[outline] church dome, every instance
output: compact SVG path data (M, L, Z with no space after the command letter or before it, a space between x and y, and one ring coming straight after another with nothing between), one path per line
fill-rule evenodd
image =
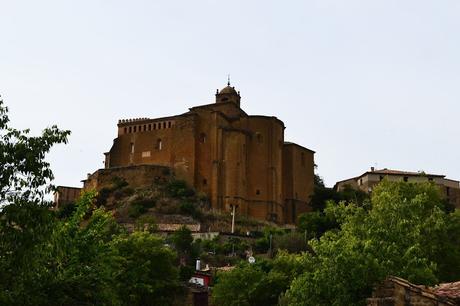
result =
M220 91L219 93L222 94L238 94L234 87L232 87L229 85L227 86L221 90Z

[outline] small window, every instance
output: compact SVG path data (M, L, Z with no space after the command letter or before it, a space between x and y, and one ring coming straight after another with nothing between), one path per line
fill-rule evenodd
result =
M172 123L170 122L168 122L168 128L171 128Z
M151 131L152 129L152 125L150 123L148 126L148 130Z
M430 177L429 176L428 181L433 181L433 179L434 178Z
M131 143L130 146L130 151L132 155L134 152L135 146L134 148L134 143Z
M166 126L166 122L163 122L163 127L165 130Z
M228 98L222 98L221 101L224 102L228 101Z
M256 195L260 195L260 190L258 188L256 191Z
M408 177L406 176L403 178L404 182L408 182Z
M130 125L129 129L129 133L132 133L132 127Z
M363 185L362 178L360 178L358 182L358 185L361 185L359 186Z
M145 124L144 126L144 130L143 128L144 132L147 130L147 126Z
M200 143L205 143L206 141L206 134L204 133L200 133L199 139Z
M158 139L156 145L157 150L162 150L162 140L160 139Z
M124 132L126 135L127 131L127 127L124 128Z
M161 123L158 123L158 129L161 129Z
M381 175L380 177L379 175L379 179L381 182L384 178L385 177Z
M202 182L205 187L207 184L207 180L205 179L204 178Z
M157 126L155 122L153 125L153 129L156 130L157 128Z
M134 126L133 129L134 134L135 133L137 129L137 126Z
M261 143L263 142L263 135L262 137L261 133L256 133L256 137L258 142Z

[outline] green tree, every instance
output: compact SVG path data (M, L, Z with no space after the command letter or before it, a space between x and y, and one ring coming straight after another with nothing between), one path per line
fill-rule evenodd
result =
M128 236L117 237L114 242L115 249L122 258L120 269L115 280L118 293L123 305L131 305L154 306L171 305L179 289L179 279L178 270L175 266L175 260L176 256L173 250L165 246L163 240L147 232L136 232Z
M178 253L184 256L188 256L191 254L192 248L193 238L191 234L191 230L189 229L184 225L178 230L173 233L171 239Z
M45 159L46 154L48 153L53 145L60 143L66 143L70 132L60 130L55 126L45 129L40 136L29 136L30 130L19 130L9 126L8 109L0 98L0 157L0 169L2 169L0 173L0 207L6 205L11 204L20 199L25 199L30 200L35 203L44 203L44 195L52 189L50 182L54 177L49 164Z
M293 281L287 295L290 305L364 305L364 299L370 295L373 286L389 275L399 276L419 284L431 285L444 280L447 274L451 278L460 278L457 267L455 273L450 273L445 256L440 255L449 248L449 262L458 262L458 244L447 240L450 236L449 229L456 231L460 224L448 225L448 221L458 222L457 216L448 216L442 209L442 201L437 187L432 184L417 184L401 182L389 182L385 180L373 191L370 211L351 203L342 203L337 206L329 206L327 213L333 214L340 225L340 230L327 232L321 239L312 241L313 254L304 255L308 263L305 273Z
M252 265L245 263L228 272L223 272L219 273L217 283L214 287L212 297L215 305L228 306L266 306L277 305L281 296L286 290L293 279L304 271L304 262L302 256L280 251L277 255L274 260L257 260L256 264Z
M54 230L55 222L54 217L47 207L48 203L44 199L45 194L53 189L49 182L54 178L49 164L44 158L54 144L66 143L70 131L61 131L55 126L45 129L40 136L29 136L30 130L17 130L9 125L8 109L0 99L0 235L0 305L26 305L31 304L35 301L38 306L44 295L39 290L40 284L48 282L49 275L45 264L48 258L47 254L43 250L43 245L49 238Z

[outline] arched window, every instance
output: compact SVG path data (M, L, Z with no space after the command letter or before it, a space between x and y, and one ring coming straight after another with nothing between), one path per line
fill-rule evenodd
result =
M152 125L150 123L148 126L148 130L151 131L152 127Z
M129 129L129 133L132 133L132 127L130 125Z
M134 148L134 143L131 143L130 146L130 153L133 154L134 152L135 146Z
M172 123L170 122L168 122L168 128L171 128Z
M147 126L145 124L144 126L144 130L143 128L144 132L147 130Z
M166 122L163 122L163 127L165 130L166 126Z
M200 133L199 138L200 143L205 143L206 141L206 134L204 133Z
M157 128L157 126L155 122L153 125L153 129L156 130Z

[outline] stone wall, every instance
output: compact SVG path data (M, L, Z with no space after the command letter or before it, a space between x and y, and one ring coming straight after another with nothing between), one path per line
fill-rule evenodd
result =
M372 297L367 299L367 306L411 306L409 305L418 306L449 306L458 305L458 304L446 297L438 295L427 287L414 285L403 279L395 277L389 277L373 291Z
M118 167L106 169L100 169L88 176L88 178L82 182L84 182L83 190L89 190L94 189L99 190L104 187L110 186L113 182L114 177L118 177L124 179L129 185L137 187L150 186L155 183L168 181L172 177L173 173L172 169L168 167L155 165L139 165L137 166Z

